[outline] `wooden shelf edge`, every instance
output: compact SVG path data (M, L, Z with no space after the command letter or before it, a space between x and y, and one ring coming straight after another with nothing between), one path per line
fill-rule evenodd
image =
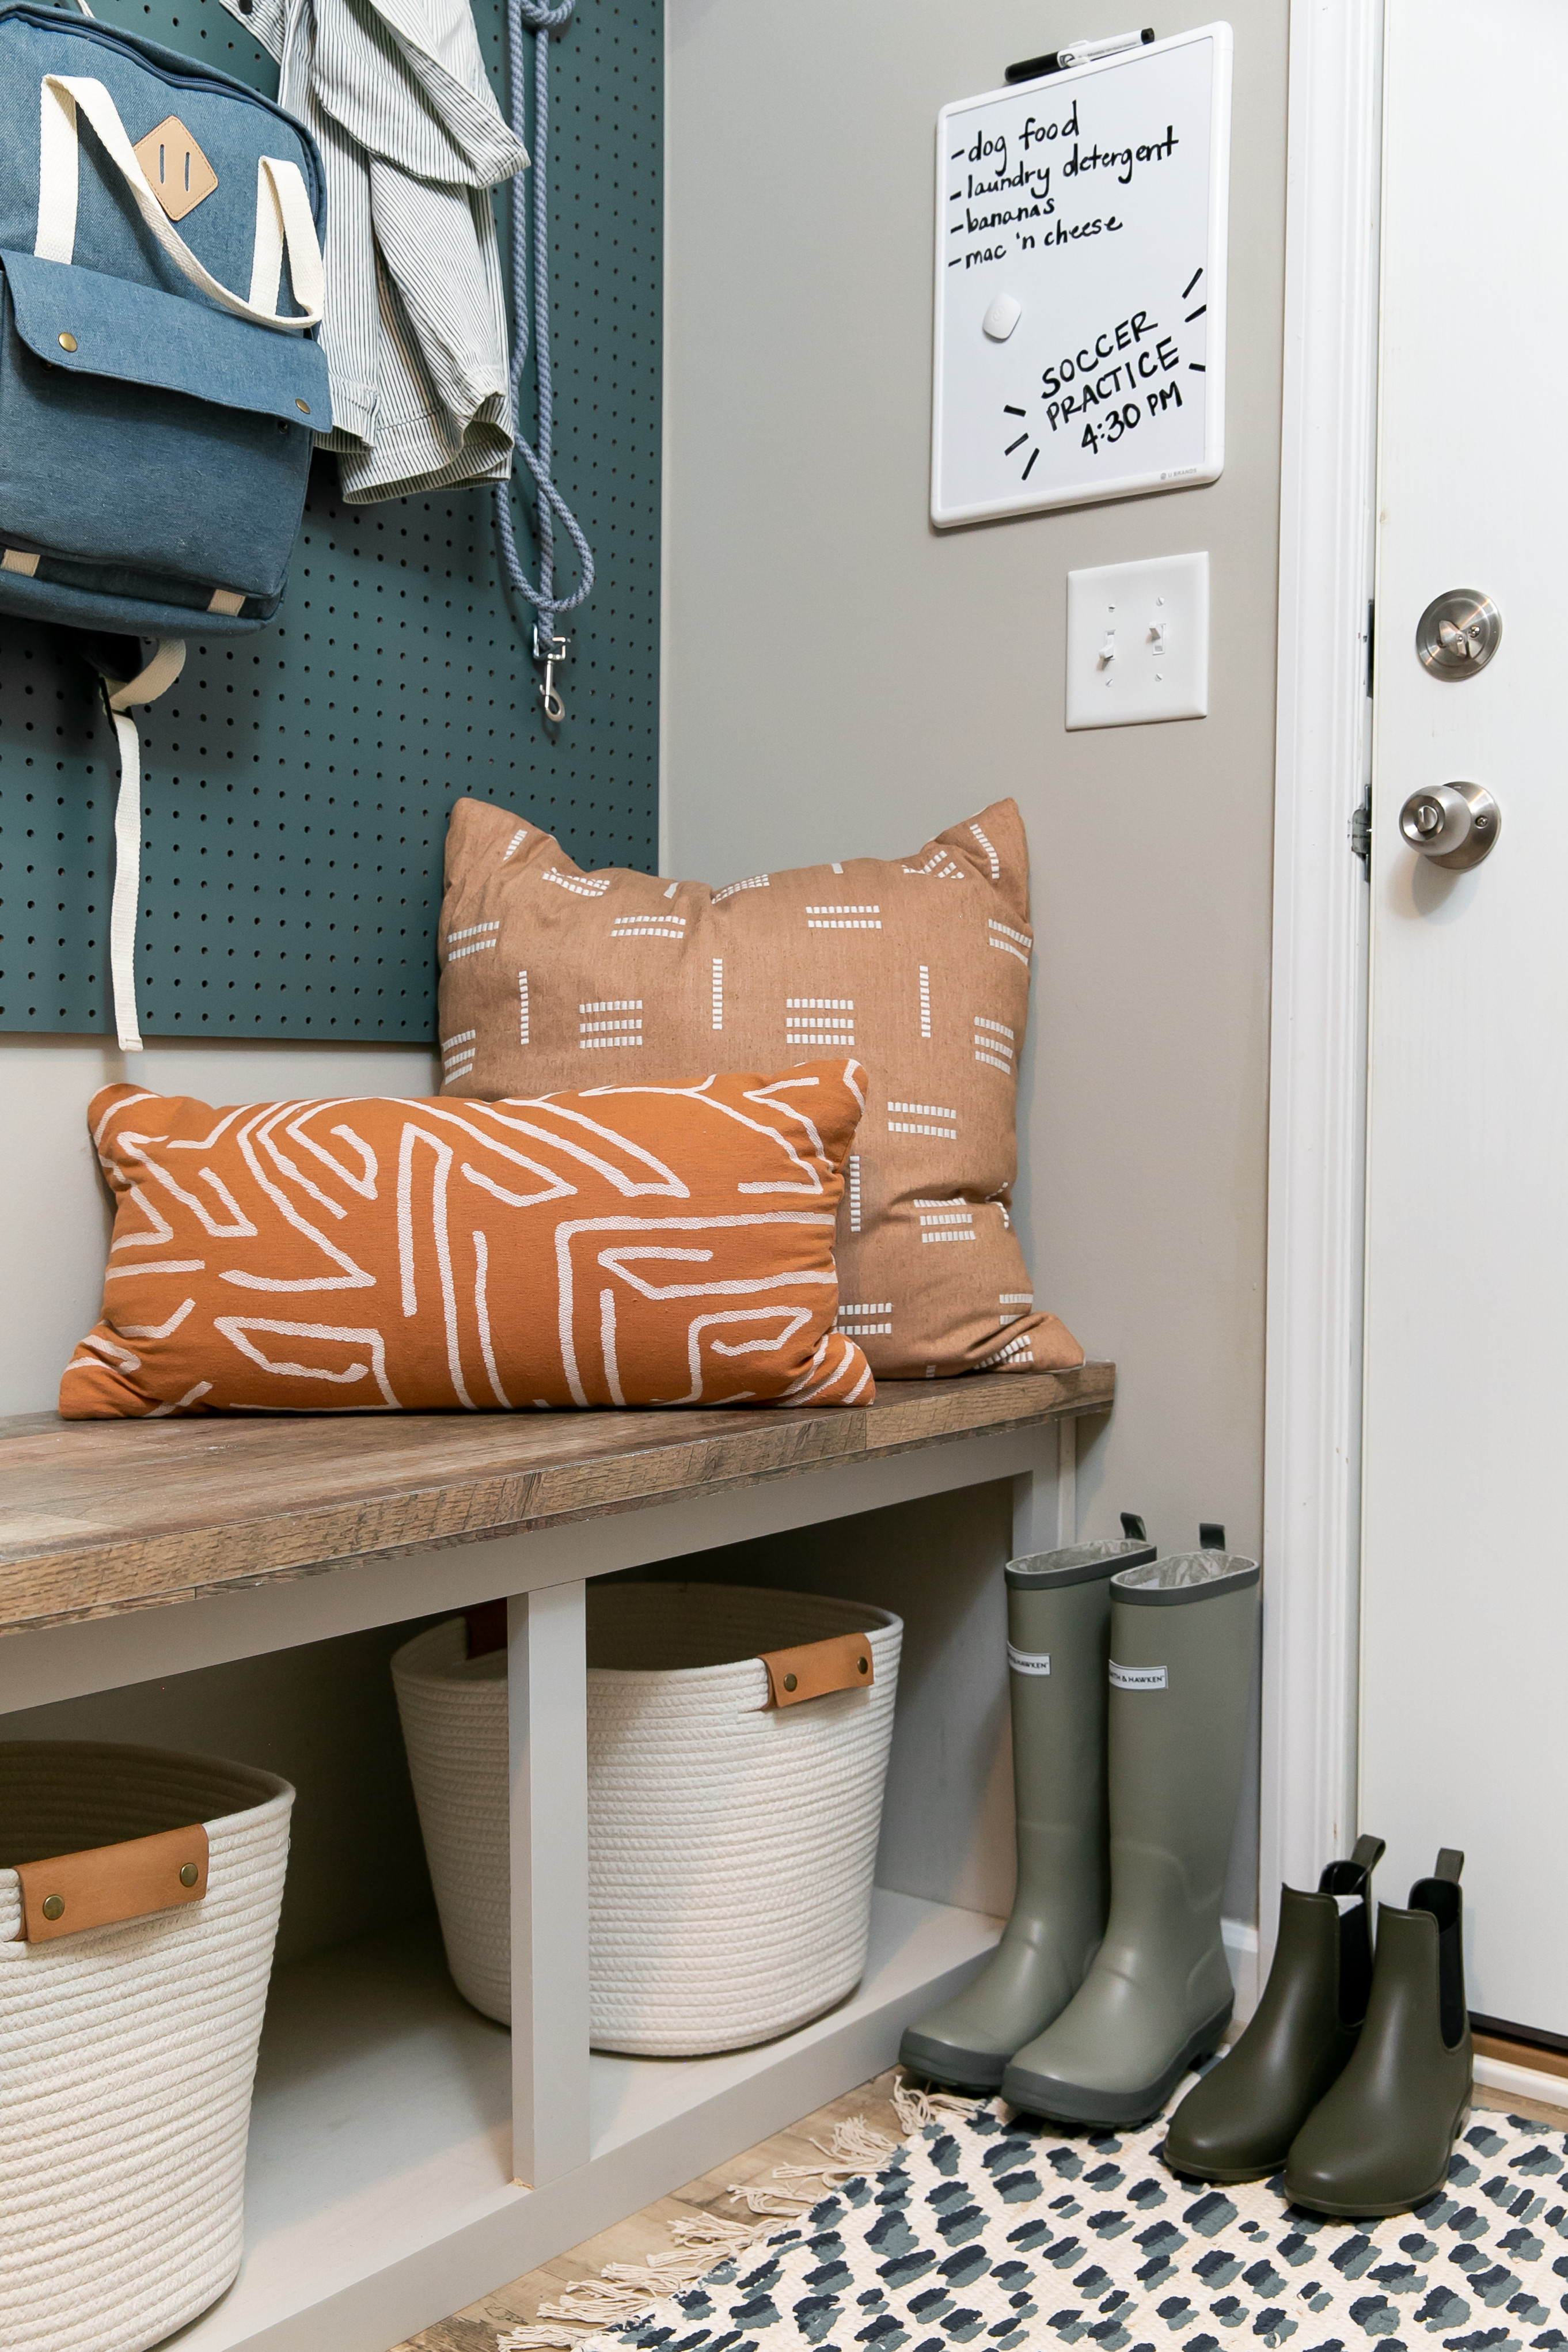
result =
M340 1568L623 1515L695 1496L736 1491L825 1469L1111 1409L1115 1367L1090 1363L1072 1370L985 1376L936 1383L883 1383L876 1402L866 1410L680 1415L701 1425L689 1434L668 1426L677 1416L629 1416L624 1449L540 1459L515 1463L447 1461L434 1476L378 1479L342 1426L344 1481L357 1470L363 1490L326 1505L254 1511L235 1503L223 1456L243 1444L254 1485L256 1423L187 1423L207 1435L212 1496L185 1505L187 1524L158 1526L156 1502L127 1494L122 1440L50 1474L40 1508L0 1508L0 1634L156 1606ZM0 1424L0 1472L8 1432L34 1454L46 1420ZM89 1527L79 1514L120 1515L141 1528ZM6 1522L38 1535L6 1544ZM284 1488L288 1463L282 1454L270 1476ZM434 1417L408 1417L411 1441ZM121 1434L142 1433L144 1423L110 1424ZM471 1423L441 1431L458 1444ZM540 1423L512 1424L537 1442ZM281 1444L300 1425L282 1424ZM61 1424L98 1432L105 1424Z

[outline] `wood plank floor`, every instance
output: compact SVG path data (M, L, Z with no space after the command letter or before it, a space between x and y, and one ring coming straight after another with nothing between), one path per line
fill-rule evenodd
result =
M712 2213L731 2221L747 2221L746 2208L725 2195L730 2186L764 2182L778 2165L815 2163L824 2160L813 2140L825 2140L835 2121L862 2116L895 2143L903 2137L890 2097L895 2074L891 2072L841 2096L789 2129L773 2136L621 2222L412 2338L395 2352L494 2352L499 2335L536 2317L541 2302L552 2300L566 2281L597 2275L608 2263L636 2263L670 2248L668 2223L685 2213Z
M787 2130L716 2168L712 2171L394 2348L394 2352L495 2352L501 2333L536 2318L541 2302L553 2300L564 2282L596 2275L609 2263L636 2263L669 2248L668 2222L688 2212L712 2212L728 2220L746 2219L745 2209L724 2194L728 2186L762 2182L779 2164L812 2164L821 2153L812 2143L825 2141L834 2121L862 2115L896 2142L902 2136L890 2096L895 2074L891 2072L841 2096ZM1475 2107L1525 2116L1568 2128L1568 2110L1478 2088Z

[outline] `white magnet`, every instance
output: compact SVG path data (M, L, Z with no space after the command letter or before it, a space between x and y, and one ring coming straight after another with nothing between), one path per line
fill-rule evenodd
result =
M1017 299L1004 292L996 295L985 313L981 322L984 333L995 341L1004 341L1010 336L1022 314L1022 306Z

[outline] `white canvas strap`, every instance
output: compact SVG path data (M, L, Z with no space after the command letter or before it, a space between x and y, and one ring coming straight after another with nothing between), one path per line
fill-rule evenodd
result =
M323 267L308 195L301 174L293 163L264 156L258 160L256 233L248 301L253 315L265 319L277 318L285 249L288 252L291 278L297 298L312 305L319 318L323 301ZM300 255L305 255L305 278L310 291L301 278ZM303 326L312 323L308 318L283 323Z
M142 1051L136 1002L134 952L140 891L141 811L140 804L140 740L136 722L126 714L131 707L152 702L173 684L183 669L187 647L183 640L160 640L152 659L131 681L102 680L104 701L117 735L120 769L115 819L116 860L110 930L111 987L119 1045L125 1052Z
M145 225L189 282L233 315L275 331L297 334L320 324L324 299L324 269L308 194L298 166L289 161L264 156L258 161L256 219L249 299L238 297L212 276L172 226L141 168L108 89L93 78L49 74L40 84L40 174L35 256L68 265L74 257L79 181L79 110L124 180ZM285 249L296 299L305 306L301 316L280 316L277 308Z

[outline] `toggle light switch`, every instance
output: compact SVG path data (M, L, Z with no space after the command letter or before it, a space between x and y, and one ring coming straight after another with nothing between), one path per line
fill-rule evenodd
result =
M1068 572L1066 725L1069 730L1207 716L1208 704L1208 555L1194 553Z

